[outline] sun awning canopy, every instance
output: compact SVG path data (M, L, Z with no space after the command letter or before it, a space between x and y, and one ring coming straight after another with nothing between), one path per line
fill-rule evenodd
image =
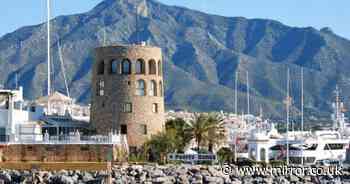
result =
M45 116L40 119L44 123L42 127L45 128L56 127L73 128L88 128L90 124L86 122L82 121L75 120L70 117L54 116Z

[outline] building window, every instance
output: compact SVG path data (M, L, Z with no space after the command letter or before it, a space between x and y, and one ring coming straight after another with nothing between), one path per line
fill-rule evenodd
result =
M158 104L157 103L153 103L152 106L152 112L154 113L158 113Z
M120 133L124 135L127 134L127 125L123 124L121 125L120 126Z
M143 124L139 126L141 127L141 133L145 135L147 135L147 125Z
M139 80L135 83L137 83L136 86L136 95L141 96L145 96L145 81L141 79L142 80Z
M131 74L131 63L128 59L124 59L122 62L122 74Z
M158 75L161 76L163 71L162 70L162 64L160 60L158 62Z
M145 74L145 72L144 61L142 59L138 59L136 62L135 69L135 73L138 74Z
M149 95L152 96L157 96L157 85L155 81L153 79L150 84Z
M158 88L159 86L159 94L160 92L159 96L163 96L163 88L162 81L160 81L159 84Z
M130 103L124 103L123 106L123 112L127 113L131 113L132 111L132 104Z
M156 74L156 67L157 69L156 64L155 60L150 60L149 63L149 74Z
M101 61L98 65L98 70L97 74L99 75L103 75L104 74L104 70L105 66L104 65L104 61Z
M104 80L100 80L97 85L97 95L100 96L104 96L104 89L105 85Z
M36 107L35 106L31 106L30 109L31 112L36 112Z
M111 63L111 74L117 74L118 72L118 61L116 60L112 60Z

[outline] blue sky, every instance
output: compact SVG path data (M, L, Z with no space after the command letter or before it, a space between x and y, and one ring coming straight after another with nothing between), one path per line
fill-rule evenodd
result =
M350 0L158 0L161 2L168 4L182 6L207 12L213 14L217 14L227 16L241 16L249 18L267 18L280 21L285 24L292 26L304 27L309 26L320 28L328 26L336 33L350 39L350 26L349 22L350 18ZM45 20L46 7L45 0L2 0L0 10L0 36L13 31L22 26L37 24ZM64 15L76 13L81 13L89 10L103 0L52 0L53 6L53 15Z

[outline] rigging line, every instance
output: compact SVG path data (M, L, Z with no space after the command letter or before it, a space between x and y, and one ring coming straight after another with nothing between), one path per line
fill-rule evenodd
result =
M235 110L234 108L235 112L236 116L237 115L238 111L238 73L236 70L235 75L235 105L234 103L235 107L234 106Z
M65 85L66 91L67 96L70 98L70 94L67 80L65 67L64 64L63 54L62 50L59 39L57 43L58 47L59 57L61 68L64 81Z

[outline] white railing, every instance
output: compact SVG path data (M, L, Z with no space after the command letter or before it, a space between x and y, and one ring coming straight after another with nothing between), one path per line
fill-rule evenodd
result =
M172 154L168 154L168 160L178 161L191 162L191 163L201 161L216 161L216 159L217 159L215 154L178 154L174 153Z
M69 135L65 135L53 136L43 135L41 139L40 138L39 140L37 135L31 136L26 135L24 136L18 136L14 139L10 139L7 143L8 144L108 144L123 145L127 145L127 140L125 135L117 134L111 134L109 135L95 135L91 136Z

